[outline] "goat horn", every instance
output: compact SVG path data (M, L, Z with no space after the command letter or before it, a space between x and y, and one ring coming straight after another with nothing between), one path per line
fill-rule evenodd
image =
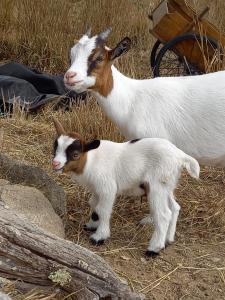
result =
M103 40L107 39L108 35L111 33L112 29L110 26L109 28L108 28L103 32L99 34L99 38L101 38Z
M61 123L54 117L53 116L53 121L56 131L58 135L59 136L65 134L65 131Z
M85 34L86 35L90 38L91 36L91 31L92 31L91 27L89 27Z

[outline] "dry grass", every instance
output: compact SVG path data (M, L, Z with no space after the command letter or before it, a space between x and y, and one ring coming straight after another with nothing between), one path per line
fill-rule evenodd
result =
M178 224L177 241L173 246L167 248L158 259L148 261L143 257L152 229L147 226L141 227L137 222L149 211L146 201L141 202L139 198L121 198L117 201L112 221L112 237L101 249L90 246L87 233L82 230L82 226L88 220L89 210L87 204L89 193L64 175L58 176L51 171L52 145L54 134L51 117L54 113L66 127L78 131L88 139L96 137L118 141L124 140L116 127L110 123L94 100L90 98L86 105L82 104L68 112L54 112L48 107L35 116L27 116L17 109L11 118L0 119L5 134L3 152L17 159L27 161L44 169L64 188L68 196L68 209L67 238L96 252L104 257L121 277L125 278L133 289L145 293L148 299L211 299L224 299L225 282L224 237L225 232L224 169L202 168L200 181L196 182L184 174L176 192L182 209ZM68 52L73 40L79 38L89 24L95 33L110 25L114 28L109 41L110 46L117 43L119 39L127 35L134 39L134 49L117 63L118 67L127 74L139 78L150 78L149 63L149 54L154 41L148 32L149 26L148 14L158 1L140 0L83 0L79 1L71 0L38 0L1 0L0 19L0 34L1 38L0 61L15 60L51 73L60 73L66 70L68 63ZM217 0L213 6L209 17L221 29L225 28L225 5L223 0ZM14 299L47 299L39 293L31 296L17 295ZM198 7L211 2L210 0L195 1Z

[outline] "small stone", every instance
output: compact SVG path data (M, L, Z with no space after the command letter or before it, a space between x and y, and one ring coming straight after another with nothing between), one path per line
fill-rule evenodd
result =
M217 257L211 257L211 261L215 263L217 263L221 261L221 259Z
M123 255L120 257L124 260L129 261L131 258L124 255Z
M140 257L142 258L140 259L142 263L146 264L147 262L147 261L144 257Z

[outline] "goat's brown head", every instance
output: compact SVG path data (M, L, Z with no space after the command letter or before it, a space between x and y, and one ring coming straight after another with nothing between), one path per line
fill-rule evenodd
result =
M80 39L78 43L73 46L71 50L71 65L64 77L64 80L66 87L79 93L89 90L93 90L98 92L105 97L109 94L113 87L113 83L111 67L115 59L126 53L130 49L131 45L131 41L127 36L123 39L117 44L115 48L109 49L106 45L106 40L111 31L111 27L98 35L91 37L90 30Z

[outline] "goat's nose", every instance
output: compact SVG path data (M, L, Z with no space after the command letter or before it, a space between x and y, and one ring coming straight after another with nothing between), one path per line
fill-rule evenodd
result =
M57 169L60 165L60 162L58 161L54 161L53 159L52 165L53 169Z
M66 71L65 77L68 81L69 79L74 77L78 74L77 73L72 71L68 71L67 73Z

